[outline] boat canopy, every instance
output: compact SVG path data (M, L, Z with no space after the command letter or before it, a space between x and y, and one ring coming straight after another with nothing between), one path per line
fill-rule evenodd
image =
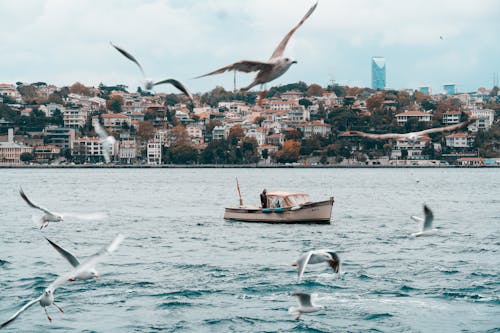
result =
M284 207L282 208L290 207L299 206L310 201L309 195L302 193L297 193L281 191L271 191L267 193L268 207L271 208Z

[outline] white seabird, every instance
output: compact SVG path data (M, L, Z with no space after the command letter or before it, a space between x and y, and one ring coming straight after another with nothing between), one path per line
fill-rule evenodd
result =
M96 122L93 122L95 132L99 136L100 140L101 141L99 141L102 146L103 155L106 162L106 163L110 163L111 159L112 149L116 141L116 139L112 136L107 134L105 130L98 121L94 121Z
M98 262L101 261L104 256L110 254L116 250L121 242L123 241L124 237L123 235L118 235L110 244L99 251L93 255L87 258L81 263L73 254L59 246L52 241L46 237L45 238L73 267L78 268L77 272L72 276L68 277L70 281L79 280L85 280L99 277L98 273L95 267Z
M415 216L411 216L411 218L415 221L420 223L420 232L415 233L411 234L416 237L425 236L430 235L436 232L438 230L432 228L433 217L433 213L430 208L426 205L424 205L424 214L425 218L423 219L419 217Z
M31 207L39 210L45 213L41 218L41 224L40 229L44 228L48 226L49 222L62 222L63 220L63 216L59 214L54 213L46 209L31 202L25 194L22 188L20 186L19 191L19 192L24 201Z
M379 134L367 133L359 131L350 131L350 135L357 135L361 137L378 140L391 139L406 139L410 141L414 142L425 135L433 133L444 132L451 132L463 128L476 121L477 119L473 118L463 122L456 124L443 127L436 128L432 128L416 132L404 133L393 133Z
M89 214L81 213L58 213L52 212L45 208L41 206L34 204L26 195L20 186L19 192L24 201L31 207L40 210L45 214L41 217L33 216L33 219L35 222L40 224L40 229L47 227L50 222L62 222L67 217L72 217L83 220L98 219L102 219L106 217L106 214L102 213L87 213Z
M196 77L197 78L223 73L227 71L239 71L247 73L251 72L258 71L257 75L252 83L246 87L242 88L241 91L247 91L259 84L264 84L273 80L281 76L289 69L291 65L298 62L288 57L283 56L283 54L288 42L297 29L298 29L313 12L316 8L318 3L316 2L308 11L298 24L291 30L288 33L283 39L273 53L271 57L267 62L248 60L242 60L216 70L204 75Z
M154 86L164 84L170 84L179 90L193 102L193 98L191 94L185 86L177 80L173 79L166 79L161 81L155 82L151 79L147 79L144 71L142 67L138 61L130 53L126 51L122 48L117 46L110 42L111 45L124 56L136 64L142 72L144 80L144 89L148 91L152 90Z
M6 321L0 324L0 329L5 327L13 322L18 316L37 302L43 307L49 321L53 321L52 320L47 311L47 306L54 305L59 311L64 312L62 308L55 304L54 299L54 293L56 289L66 281L73 281L77 278L81 278L88 275L90 271L95 270L95 265L107 254L109 254L116 250L119 245L124 238L124 235L118 235L109 245L84 261L78 265L71 271L58 277L56 280L45 289L41 296L27 303Z
M298 277L298 281L299 283L305 270L308 264L316 264L326 262L332 268L335 273L339 273L341 268L341 263L340 259L336 253L331 250L325 249L321 250L316 250L310 251L302 255L298 258L296 262L291 265L297 267Z
M312 302L313 295L306 293L295 293L292 295L297 297L299 306L297 307L290 307L288 311L291 313L297 314L296 320L299 320L303 312L304 313L310 313L319 311L325 309L325 307L316 305Z

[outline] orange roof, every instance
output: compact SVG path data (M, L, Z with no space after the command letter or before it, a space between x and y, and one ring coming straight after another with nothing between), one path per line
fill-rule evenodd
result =
M431 114L419 111L405 111L407 112L400 113L395 116L431 116Z
M104 114L100 117L105 118L119 118L128 119L129 117L125 115L118 113L116 114Z
M443 114L448 115L452 115L452 114L456 115L460 115L462 113L459 111L447 111Z
M453 133L447 136L448 137L458 137L456 138L463 137L468 137L468 133L464 132L456 132L458 133Z
M478 157L461 157L463 158L459 158L458 161L479 161L481 162L485 159Z

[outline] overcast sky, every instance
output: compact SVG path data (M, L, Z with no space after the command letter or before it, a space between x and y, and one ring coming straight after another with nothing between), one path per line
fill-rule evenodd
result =
M229 73L198 79L192 78L242 59L266 61L281 39L301 18L315 0L29 0L0 0L0 82L6 83L43 81L61 86L79 81L87 85L124 83L135 90L142 80L137 67L110 46L110 40L132 53L142 64L148 77L158 80L172 77L181 80L192 92L205 92L219 85L232 90L233 74ZM340 84L355 86L370 86L370 62L372 56L384 56L387 64L387 86L398 89L431 86L434 92L441 92L443 83L456 83L459 91L472 91L481 86L491 88L494 73L500 73L500 0L423 0L415 1L385 0L320 0L317 9L292 38L284 54L299 61L270 85L278 85L301 81L326 85L332 80ZM238 74L238 87L245 86L252 80L254 74ZM175 92L170 86L161 86L157 91Z

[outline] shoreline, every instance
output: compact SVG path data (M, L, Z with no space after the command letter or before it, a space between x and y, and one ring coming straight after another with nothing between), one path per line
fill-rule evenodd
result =
M213 164L165 164L163 165L0 165L0 169L170 169L219 169L242 169L246 168L265 169L279 169L288 168L311 169L402 169L408 168L425 169L451 169L455 168L462 169L466 169L470 168L477 169L479 168L484 169L500 168L500 166L495 165L489 166L458 166L454 165L444 166L437 166L397 165L371 165L367 166L361 165L311 165L241 165L221 164L217 165Z

